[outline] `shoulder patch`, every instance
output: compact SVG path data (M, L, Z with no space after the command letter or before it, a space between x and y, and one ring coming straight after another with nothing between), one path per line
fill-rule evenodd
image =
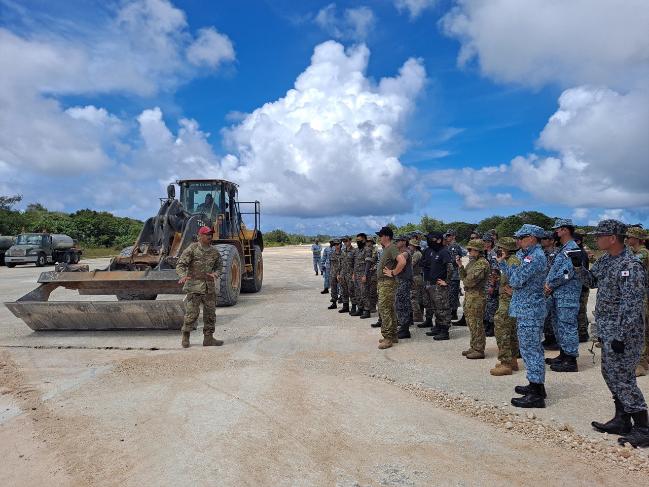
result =
M527 255L529 256L524 257L523 261L527 263L531 262L533 259L531 255Z

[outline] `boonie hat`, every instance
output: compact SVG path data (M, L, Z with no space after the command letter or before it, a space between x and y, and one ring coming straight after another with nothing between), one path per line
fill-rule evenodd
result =
M517 250L516 240L510 237L502 237L500 238L499 238L496 245L502 248L511 251L513 251Z
M628 229L626 233L627 237L632 237L643 240L648 238L647 236L647 232L641 228L637 227L633 227Z
M484 243L482 240L474 239L469 241L466 247L468 249L472 249L480 251L484 251Z

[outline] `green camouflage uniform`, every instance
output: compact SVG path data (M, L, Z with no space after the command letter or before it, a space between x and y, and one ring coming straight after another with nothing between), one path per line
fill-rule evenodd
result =
M422 301L422 292L424 287L423 276L423 272L421 264L422 254L419 250L415 250L412 255L413 281L411 291L411 303L413 314L413 322L419 322L423 321L423 314L421 305Z
M381 321L381 331L383 338L395 341L397 340L397 320L395 306L395 296L397 287L397 283L394 277L390 277L383 274L383 268L386 267L392 271L396 266L396 259L399 253L395 244L391 243L388 247L384 248L377 269L378 304Z
M518 344L516 326L516 318L509 317L509 308L512 296L505 291L509 287L507 275L504 273L500 273L498 300L498 307L494 319L495 326L494 331L498 347L498 359L503 363L510 363L518 354ZM515 255L511 255L506 259L506 263L510 266L516 266L520 265L520 261ZM512 288L509 288L510 293Z
M465 294L464 305L464 313L470 332L470 349L480 352L484 352L486 343L485 331L483 322L486 304L485 287L488 279L491 273L491 267L488 261L481 256L476 259L471 259L466 267L460 267L459 273L464 285Z
M192 243L181 255L176 266L176 272L182 278L188 276L189 278L183 286L183 291L187 294L185 300L185 317L181 332L190 332L198 318L201 304L203 305L203 331L206 335L214 333L216 318L216 293L215 280L207 275L208 273L221 272L222 260L219 251L212 245L204 247L199 243Z
M376 311L378 300L377 278L378 254L378 245L372 245L370 254L366 256L366 261L371 262L370 271L370 277L368 280L366 288L369 298L370 311Z
M640 361L640 365L646 369L649 369L649 300L646 294L645 296L644 302L645 308L645 314L644 318L645 324L645 337L643 352ZM649 251L644 247L640 247L638 251L633 251L634 255L642 264L646 270L649 270Z

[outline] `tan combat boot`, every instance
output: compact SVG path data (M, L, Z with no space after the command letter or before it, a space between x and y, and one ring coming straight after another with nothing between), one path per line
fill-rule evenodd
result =
M513 358L511 361L511 369L514 371L518 371L519 369L518 361L517 358Z
M484 359L486 354L482 351L471 350L466 356L467 359Z
M471 348L468 349L464 351L462 351L462 356L463 356L467 357L466 356L474 350Z
M384 350L383 349L391 348L395 342L392 341L394 340L389 339L385 339L379 344L378 349Z
M190 336L190 332L182 332L182 337L181 344L183 348L188 348L190 345L190 340L189 342Z
M635 376L637 377L646 376L648 372L647 368L644 367L642 363L640 363L636 366L635 371Z
M510 364L503 362L499 362L494 368L490 369L490 374L493 376L499 376L512 375L512 368Z
M213 337L212 334L205 334L204 337L203 342L203 346L222 346L224 342L222 340L218 340Z

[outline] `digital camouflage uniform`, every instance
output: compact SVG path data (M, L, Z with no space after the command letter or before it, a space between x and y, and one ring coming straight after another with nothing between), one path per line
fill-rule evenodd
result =
M397 319L395 309L395 298L397 283L394 277L384 276L382 267L387 266L389 270L396 268L396 257L399 252L395 244L391 243L390 245L382 250L381 257L377 266L378 309L381 320L381 331L383 338L393 341L397 341Z
M496 258L496 252L494 248L486 253L486 258L490 266L490 273L486 283L485 284L485 295L486 299L485 306L484 321L490 323L494 323L494 317L499 305L499 282L500 272Z
M372 298L376 293L376 250L373 242L368 240L362 252L360 259L364 265L362 273L366 276L366 280L362 287L362 308L367 311L370 312L376 308L376 300ZM365 274L365 266L369 266L369 274Z
M556 321L555 308L553 304L552 296L548 296L546 299L546 311L547 309L546 317L544 321L544 335L552 341L556 339L555 331L556 327ZM544 255L545 253L547 263L546 274L549 272L557 253L557 248L553 246L552 247L543 249Z
M423 283L423 272L421 264L422 254L418 249L415 249L412 254L412 264L413 276L411 294L411 304L414 322L419 322L423 321L423 313L421 305L422 301ZM418 245L417 240L411 240L410 245Z
M330 243L330 246L323 249L321 258L320 263L320 267L321 273L323 277L323 283L324 289L329 289L330 283L330 256L333 251L333 248Z
M352 276L354 265L354 261L356 249L352 247L347 248L343 246L341 259L340 286L340 291L342 295L343 304L348 305L349 300L355 305L354 290Z
M602 358L601 367L602 375L612 395L621 402L626 413L636 413L648 409L642 393L638 387L635 375L635 369L641 355L644 344L644 321L643 316L647 282L646 272L642 265L629 249L625 248L619 255L613 256L606 253L596 261L590 271L581 267L577 270L583 283L592 288L597 288L597 293L595 313L597 321L598 334L602 344ZM610 219L599 223L598 229L604 230L609 226L611 231L619 232L625 226L619 222L612 224ZM622 353L617 353L611 348L614 340L622 342L624 349Z
M337 276L340 274L341 270L342 258L342 254L340 250L336 251L335 246L329 257L330 265L330 279L329 283L330 293L332 298L332 302L336 302L338 298L341 286L339 285Z
M319 270L322 249L320 245L314 243L311 247L312 254L313 268L315 273L317 274Z
M516 326L516 318L510 316L509 311L513 290L509 285L508 279L506 274L501 271L499 282L499 304L494 319L495 326L494 331L498 348L498 360L503 363L511 363L518 354L518 342ZM508 266L516 266L520 265L520 261L516 255L510 254L505 261Z
M645 325L645 339L643 351L639 364L646 370L649 371L649 299L647 295L645 295L644 303L645 305L644 321ZM634 255L644 267L645 271L649 270L649 250L644 247L640 247L637 252L634 250Z
M371 245L371 253L365 256L366 261L370 261L370 276L368 280L369 284L366 288L366 291L369 295L369 299L370 311L373 311L377 309L378 301L377 276L377 268L379 260L379 249L377 245Z
M365 253L365 245L362 249L358 248L353 252L355 252L353 268L354 302L358 307L361 312L365 306L363 297L365 285L362 281L362 278L365 272L365 261L364 257Z
M465 295L464 302L464 313L470 332L470 349L479 352L484 352L485 349L486 339L483 321L486 301L484 292L486 283L491 271L489 263L484 257L480 256L476 258L470 257L467 266L459 268L459 274L464 286ZM473 248L477 250L485 249L482 240L471 240L467 246L467 250Z
M466 255L466 251L464 251L460 245L455 242L446 247L451 256L453 268L453 271L450 280L448 281L449 293L449 305L451 312L456 311L460 304L459 298L460 296L460 282L459 269L456 263L456 256L461 258Z
M541 341L544 320L547 312L546 301L543 290L546 274L547 259L539 244L535 244L524 250L519 250L516 255L521 263L517 266L513 266L504 261L500 263L500 271L506 275L513 292L509 310L510 316L517 319L517 333L520 351L527 370L527 377L530 383L544 384L545 372L544 350ZM526 224L517 232L516 236L525 235L535 235L538 239L543 232L539 226Z
M212 245L205 247L198 243L193 243L184 250L177 262L176 271L180 278L189 277L182 289L186 293L185 304L185 316L181 332L191 332L199 316L201 303L203 307L203 334L208 335L213 334L215 330L216 314L216 291L215 280L205 274L217 272L221 273L222 261L219 251Z
M412 311L411 298L413 273L412 266L412 255L407 251L400 253L406 260L406 264L400 273L395 276L397 282L397 286L395 296L395 310L399 329L409 329Z

